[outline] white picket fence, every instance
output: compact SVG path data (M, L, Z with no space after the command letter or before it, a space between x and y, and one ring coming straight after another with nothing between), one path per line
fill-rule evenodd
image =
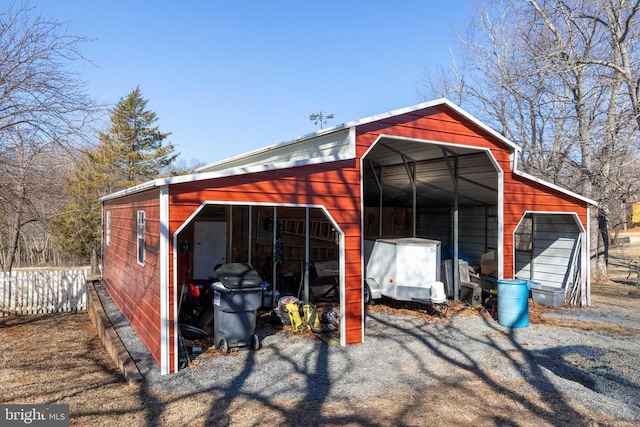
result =
M73 312L87 309L87 298L86 285L88 269L71 269L69 270L43 270L13 271L9 273L0 272L0 308L1 316L43 313Z

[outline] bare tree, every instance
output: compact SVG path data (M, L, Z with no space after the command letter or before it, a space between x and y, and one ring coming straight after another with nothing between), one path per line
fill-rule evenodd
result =
M594 238L598 244L596 271L605 276L610 224L622 224L624 204L637 194L640 179L631 167L637 164L638 132L638 94L640 82L632 76L638 76L640 39L637 33L639 0L630 1L598 0L532 0L522 1L503 0L482 3L476 10L468 33L461 39L464 60L455 65L462 70L464 84L463 105L523 147L521 162L528 171L599 201Z
M84 60L79 49L85 38L66 34L63 24L45 20L33 15L33 9L25 5L18 6L12 5L0 13L0 40L2 44L0 51L0 131L19 125L22 129L27 126L35 139L47 141L55 140L62 142L61 137L70 135L82 128L94 107L86 92L84 83L77 74L68 70L67 65L73 60Z
M68 168L68 151L63 151L55 144L34 144L28 134L21 133L17 125L12 133L7 128L3 133L11 142L11 146L5 145L4 162L0 163L0 208L3 212L0 216L0 269L8 271L20 261L39 264L45 263L53 256L50 237L45 226L62 202L63 188L61 177L64 170Z
M582 182L582 192L599 201L600 205L597 212L599 233L596 271L602 278L606 277L610 223L621 202L633 194L628 191L638 187L636 175L626 167L635 155L638 133L638 86L631 76L640 64L640 57L632 58L631 53L639 48L640 40L636 32L638 1L631 2L606 0L541 2L537 0L528 0L535 13L533 18L540 26L542 35L547 36L552 50L545 53L559 76L572 93L571 103L574 109L580 158L575 160L574 169L578 171ZM631 188L621 182L632 183Z
M23 233L27 230L42 232L46 227L44 223L57 207L47 202L58 185L60 167L42 169L62 148L70 149L81 135L81 131L97 111L95 103L86 95L84 83L78 75L68 70L69 61L83 60L79 48L85 38L67 35L62 24L46 20L34 15L33 9L24 4L12 4L0 13L0 210L0 268L6 271L11 269L16 260L20 247L40 240L33 235L27 236Z
M161 170L159 176L164 177L183 175L195 173L196 169L197 169L206 165L206 162L199 159L193 158L188 161L182 158L180 158L175 161Z

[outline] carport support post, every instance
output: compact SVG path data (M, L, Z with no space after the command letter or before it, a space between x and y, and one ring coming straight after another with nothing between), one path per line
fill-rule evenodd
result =
M229 240L228 249L227 247L228 254L226 254L231 261L232 262L234 262L233 255L233 205L229 205L229 234L230 238L227 240Z
M459 261L458 257L459 253L459 226L458 222L459 204L458 200L459 196L458 191L458 157L454 153L454 165L452 166L450 161L449 154L443 147L442 150L452 181L454 188L453 226L453 239L454 247L452 263L452 276L454 284L454 299L455 301L459 300L460 283Z
M381 166L380 170L380 178L376 172L375 165L369 160L368 160L379 191L379 225L378 236L382 235L383 225L383 205L382 182L382 173L383 171Z
M248 261L251 265L252 261L252 225L253 227L252 220L252 207L250 204L248 207L248 225L249 223L248 232Z
M454 301L459 301L460 287L459 256L459 223L458 218L459 214L458 185L458 166L457 157L455 158L454 199L454 248L453 267L454 289Z
M277 206L273 206L273 224L272 231L273 229L272 246L272 296L273 294L272 303L272 308L277 308L277 302L275 297L277 289L277 269L275 253L276 253L277 235Z
M530 273L530 280L535 281L535 261L536 245L536 241L535 237L536 233L536 217L535 213L531 213L531 250ZM514 261L515 264L515 258Z
M303 276L304 296L304 302L309 302L309 256L310 248L309 213L309 207L305 207L305 236L304 271L302 272Z

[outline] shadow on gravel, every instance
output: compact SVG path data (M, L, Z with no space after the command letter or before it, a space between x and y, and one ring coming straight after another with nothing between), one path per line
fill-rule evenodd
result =
M205 391L210 392L221 392L223 396L211 402L209 414L206 419L207 425L225 426L232 425L231 406L236 399L241 398L258 404L263 408L268 408L274 418L276 413L280 418L276 425L340 425L354 423L358 425L378 426L376 422L356 414L329 416L323 414L323 407L327 402L332 388L329 353L329 346L323 344L306 354L293 355L288 353L278 352L279 359L285 362L289 369L283 369L291 374L304 380L304 395L301 400L295 403L294 407L288 406L276 398L277 394L271 393L270 385L266 383L261 391L246 392L243 387L249 379L253 371L257 369L256 352L249 352L247 360L240 375L234 378L231 384L211 387ZM251 425L274 425L273 418L258 421L254 419ZM283 378L282 382L287 382L291 378ZM352 365L346 369L353 369Z
M419 395L435 383L440 390L464 396L465 410L481 413L483 422L502 426L517 425L518 418L505 416L505 411L495 411L497 394L511 403L510 407L531 417L530 422L554 425L590 425L593 420L575 410L557 384L558 379L570 381L612 398L634 405L634 396L640 390L637 384L613 374L604 377L567 361L567 357L582 357L586 360L597 361L604 350L589 346L559 346L541 350L531 350L518 339L518 329L498 326L493 319L478 317L476 321L485 323L484 334L473 334L453 325L451 319L445 323L426 323L410 327L370 312L368 317L380 325L367 333L369 338L403 353L403 362L409 360L417 368L407 375L407 391ZM194 414L194 420L209 425L230 425L238 421L238 407L250 401L248 408L259 408L264 417L258 423L254 417L252 425L388 425L388 419L381 419L359 410L357 401L351 408L342 401L341 411L332 415L337 393L333 380L352 370L362 369L362 361L346 350L333 352L329 345L306 346L304 352L297 353L285 349L271 348L282 372L286 373L281 384L263 384L256 386L256 378L266 369L258 353L249 350L237 375L227 382L217 381L201 384L193 376L193 387L186 393L177 393L174 398L157 399L143 382L139 395L147 408L146 417L147 426L162 424L170 406L177 402L187 403L192 399L208 395L208 413ZM424 399L405 400L395 409L397 417L393 425L406 426L416 423L406 414L425 414ZM288 387L296 388L295 398L287 400L281 390ZM331 364L333 357L347 358L339 368ZM381 355L373 354L370 360L376 360ZM504 381L504 371L511 372ZM441 405L448 404L445 397ZM485 393L488 387L493 393Z
M590 421L585 418L568 404L561 392L547 377L542 368L553 365L556 369L561 367L567 379L593 385L593 380L579 370L569 368L559 360L549 361L549 357L540 357L519 344L516 338L517 329L508 329L506 333L510 346L504 346L504 334L491 319L482 318L486 324L494 333L475 337L449 324L443 325L437 334L427 326L410 331L370 314L372 318L384 324L388 330L381 338L394 341L401 351L412 351L406 344L406 339L396 338L408 334L421 343L449 367L443 372L434 372L429 366L421 365L421 371L436 376L437 380L445 386L457 387L479 408L490 408L493 403L474 389L473 382L459 372L470 374L497 393L525 407L527 411L552 425L565 425L568 421L574 425L584 425ZM494 375L494 371L512 369L533 388L542 399L532 398L536 393L528 392L519 386L515 387L512 381L503 383ZM465 341L474 346L484 346L486 350L474 353L466 350ZM492 420L497 425L515 425L513 422L497 416ZM478 360L478 354L495 359L492 364L484 360ZM451 341L452 332L456 334L456 339ZM415 362L422 363L416 354ZM462 380L456 381L456 376Z
M330 365L330 346L323 344L309 348L305 354L294 354L277 350L276 355L282 365L278 369L288 373L288 377L282 378L282 382L296 384L291 378L295 377L301 379L300 392L301 398L295 402L291 400L287 401L280 397L281 393L272 391L273 384L264 383L257 387L255 381L261 370L268 369L257 360L259 352L249 351L240 372L229 382L215 381L203 385L192 377L193 383L188 392L178 392L171 398L159 399L153 396L157 391L143 382L140 391L140 399L146 403L146 426L162 425L173 404L185 404L192 400L208 396L208 413L204 414L196 411L192 414L185 413L181 421L186 425L213 425L218 426L243 425L341 425L349 424L375 426L386 425L356 413L326 415L326 407L333 386L330 375L337 373ZM251 401L250 406L261 412L251 413L250 422L238 414L238 405L242 406ZM356 368L352 363L343 369L347 371ZM168 387L174 377L166 377Z
M634 395L640 392L639 384L611 370L603 373L597 365L608 350L587 346L558 346L535 350L527 347L517 329L503 328L490 318L478 317L474 320L485 324L469 332L455 325L456 313L443 322L408 323L396 317L369 311L366 335L368 342L375 342L377 347L367 347L365 354L358 347L338 348L311 340L295 350L288 345L272 345L260 352L249 351L236 359L224 356L210 360L195 369L187 369L177 374L140 383L139 398L143 402L146 425L162 425L178 416L183 425L229 425L244 421L254 425L417 425L415 415L434 414L430 403L442 405L464 402L463 411L482 415L482 423L506 426L518 421L517 414L526 414L530 423L557 425L590 425L595 421L575 410L557 384L561 381L569 381L635 407ZM405 393L418 398L390 403L388 418L378 416L375 404L362 411L363 401L344 398L341 392L349 373L365 369L368 365L374 372L372 381L361 385L384 399L387 392ZM198 375L198 369L226 371L226 375ZM388 382L374 383L378 378L383 379L389 369L397 369ZM569 360L577 355L592 364L576 365ZM267 360L276 364L281 376L272 375ZM424 395L438 396L439 402L425 402ZM189 411L192 402L200 405L198 410ZM394 354L402 355L401 362L391 360ZM456 401L447 399L457 394L460 398ZM498 405L505 404L510 407L505 410Z
M572 366L563 361L565 355L582 354L590 352L594 349L581 346L569 346L567 347L557 347L532 354L532 358L535 357L535 363L549 370L559 377L581 384L581 385L594 391L598 391L596 387L596 382L594 378L583 370Z
M616 399L632 406L637 404L637 397L640 393L640 385L614 372L611 366L599 361L607 350L588 346L561 346L537 352L536 362L552 372L557 376L580 384L602 395ZM599 360L591 367L580 368L564 362L567 357L579 357L588 360Z
M207 423L215 423L215 425L230 425L231 421L230 417L226 415L232 400L242 394L242 387L249 377L255 368L255 352L250 352L248 356L247 361L243 368L242 372L234 379L224 392L224 396L217 401L211 407L206 419ZM255 398L260 396L251 396Z

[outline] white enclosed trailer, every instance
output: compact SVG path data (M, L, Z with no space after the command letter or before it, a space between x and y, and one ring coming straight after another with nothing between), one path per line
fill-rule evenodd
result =
M440 281L440 241L418 238L403 238L378 238L374 240L365 240L366 283L374 300L385 296L396 300L405 301L429 300L435 303L440 303L446 300L443 285Z

